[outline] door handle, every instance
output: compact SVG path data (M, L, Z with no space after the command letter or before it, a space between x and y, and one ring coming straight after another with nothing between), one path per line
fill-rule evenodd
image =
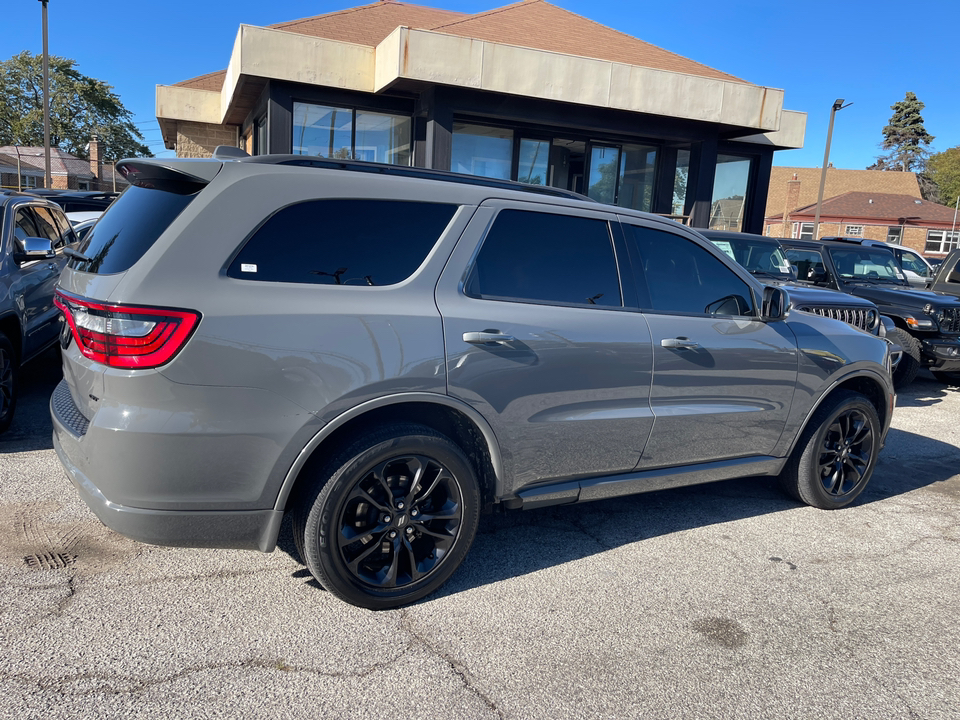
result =
M692 341L683 336L675 338L665 338L660 341L661 346L665 348L678 349L696 349L700 347L699 343Z
M502 334L495 330L486 330L478 332L465 332L462 337L465 342L472 344L485 344L492 343L503 344L515 341L513 336Z

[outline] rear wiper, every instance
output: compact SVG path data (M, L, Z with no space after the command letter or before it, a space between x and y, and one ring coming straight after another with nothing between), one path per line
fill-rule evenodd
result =
M88 263L92 262L92 259L75 249L68 247L63 247L63 253L69 257Z

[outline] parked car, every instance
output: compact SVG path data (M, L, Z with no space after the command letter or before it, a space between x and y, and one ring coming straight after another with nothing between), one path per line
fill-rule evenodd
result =
M783 247L776 238L746 233L701 229L699 233L708 239L722 251L763 282L780 284L788 289L793 306L797 310L839 319L864 331L885 336L886 329L876 305L869 300L827 288L816 287L797 282L797 274L790 264ZM887 321L892 328L892 321Z
M75 212L68 212L66 215L73 228L78 240L83 240L86 235L92 228L102 214L102 211L79 211Z
M420 169L289 155L226 160L218 151L212 159L125 160L117 167L132 184L101 218L61 276L57 299L70 331L62 336L64 378L51 399L55 450L80 495L106 525L135 539L158 544L274 550L283 516L292 514L293 540L316 581L340 598L368 609L393 607L422 598L442 585L465 558L483 509L525 509L592 500L735 477L777 475L788 494L820 509L845 507L864 491L889 426L894 403L888 342L827 317L791 312L788 291L764 285L696 233L668 219L593 202L563 190Z
M933 267L930 261L914 250L902 245L871 239L834 236L821 239L858 243L863 245L888 248L893 252L907 280L911 286L921 289L926 289L934 273Z
M17 403L20 367L55 343L60 327L60 315L54 304L54 293L57 279L66 261L63 248L77 240L60 207L42 198L30 194L0 190L0 432L6 431L12 423Z
M49 200L58 204L65 212L104 211L120 193L115 192L101 191L67 191L35 189L30 193L44 196Z
M895 371L894 382L898 388L911 383L921 367L927 367L942 381L946 374L960 370L960 299L910 286L892 251L886 247L868 245L847 240L803 240L784 238L782 242L790 263L798 268L798 282L827 287L869 299L876 304L882 314L891 318L897 326L889 335L904 351Z

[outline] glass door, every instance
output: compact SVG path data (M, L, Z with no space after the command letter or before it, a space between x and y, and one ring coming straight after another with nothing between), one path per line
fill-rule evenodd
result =
M616 204L620 170L620 147L613 145L590 144L588 156L589 162L587 180L587 195L594 200L612 205Z
M653 204L657 148L652 146L629 144L618 145L596 144L591 143L589 147L589 162L587 188L587 195L597 201L643 211L651 211Z

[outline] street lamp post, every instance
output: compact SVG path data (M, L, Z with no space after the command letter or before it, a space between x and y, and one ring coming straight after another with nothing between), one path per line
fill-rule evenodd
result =
M45 177L45 187L50 188L52 184L50 138L49 107L49 68L48 45L48 17L47 8L48 0L40 0L42 7L43 81L43 105L44 139Z
M834 120L836 112L850 106L852 102L844 105L844 99L837 99L833 105L831 110L824 156L814 222L814 239L820 238L820 216L830 149Z

